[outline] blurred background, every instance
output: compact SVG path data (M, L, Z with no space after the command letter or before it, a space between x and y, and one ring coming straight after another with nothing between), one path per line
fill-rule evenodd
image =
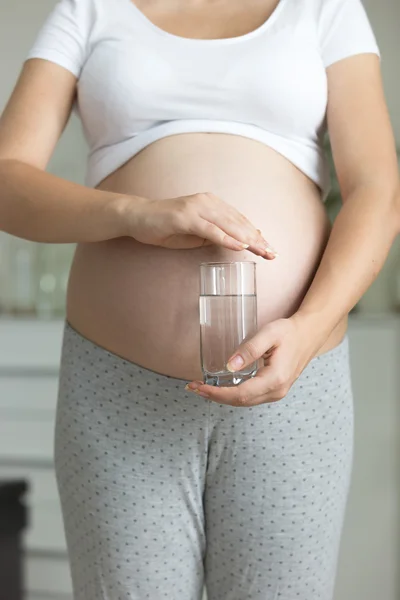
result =
M58 369L67 280L74 247L69 245L40 245L13 238L0 232L0 600L20 600L21 586L26 600L71 600L72 596L63 531L52 465L52 443ZM400 476L400 430L398 422L400 387L399 365L400 355L400 247L397 241L382 272L351 314L350 337L356 419L356 435L354 473L342 544L335 600L398 600L400 593L398 572L400 528L399 490ZM25 57L43 21L55 0L14 0L0 4L0 112L9 97ZM396 0L365 0L364 4L372 22L382 53L382 65L387 98L397 141L400 149L400 81L397 68L400 55L400 3ZM73 115L49 166L51 172L82 184L85 171L86 149L78 120ZM340 196L333 173L333 185L328 207L332 220L340 205ZM25 494L23 487L4 485L5 480L28 481L29 489ZM23 547L22 571L18 574L19 541ZM24 504L28 510L28 521L25 528ZM16 578L22 581L12 590Z

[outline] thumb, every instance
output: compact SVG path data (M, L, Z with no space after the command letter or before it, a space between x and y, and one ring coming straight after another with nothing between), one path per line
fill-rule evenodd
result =
M267 333L265 329L260 329L255 335L248 340L242 343L236 351L230 358L227 364L227 368L230 372L234 372L247 366L258 360L269 349L273 346L273 340L271 335Z

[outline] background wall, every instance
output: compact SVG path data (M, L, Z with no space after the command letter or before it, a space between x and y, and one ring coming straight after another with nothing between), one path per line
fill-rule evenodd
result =
M7 2L3 2L0 8L0 71L1 75L0 96L0 110L3 108L12 90L24 59L34 40L39 27L55 2L51 0L14 0ZM400 54L400 1L394 0L363 0L372 23L382 52L382 65L384 81L389 107L398 144L400 147L400 80L397 67ZM79 182L83 179L86 150L79 124L76 118L72 118L68 127L51 163L51 171L60 172L65 176Z
M10 2L4 2L0 9L0 71L1 75L0 96L0 111L5 104L14 85L24 59L34 40L39 27L54 4L54 0L14 0ZM400 149L400 82L397 66L400 55L400 0L364 0L364 4L372 22L382 54L382 66L385 89L390 112L398 146ZM84 181L86 148L78 119L73 116L57 148L49 166L51 172L80 183ZM394 284L393 274L397 270L400 274L400 240L395 243L385 267L376 281L366 293L360 306L368 312L387 312L393 306Z
M398 73L398 67L400 55L400 0L364 0L364 5L370 17L381 51L383 77L387 100L397 142L397 146L400 151L400 79ZM384 268L375 282L366 293L360 305L365 311L381 313L390 310L393 305L393 300L396 293L396 275L400 278L400 238L394 245Z
M0 4L0 111L3 109L12 91L25 58L36 37L39 28L55 3L55 0L11 0ZM84 178L86 155L86 146L78 119L73 115L50 163L49 171L82 184Z
M336 600L397 600L399 589L397 579L399 525L400 521L398 495L400 485L398 407L400 384L398 365L400 360L400 318L395 316L373 318L357 315L352 318L350 330L355 397L356 433L354 476L343 540ZM32 524L27 543L27 579L30 592L27 600L71 600L70 585L59 509L52 469L52 442L58 359L62 323L14 322L0 319L0 477L29 474L32 484ZM24 59L44 18L54 4L54 0L4 0L0 6L0 113L12 90ZM389 108L399 149L400 145L400 80L397 67L400 54L400 0L364 0L382 52L382 69ZM51 161L49 171L78 182L83 182L86 158L86 148L79 121L73 116ZM392 305L391 294L396 272L400 272L400 243L396 243L382 273L364 297L361 305L366 314L387 312ZM41 343L37 348L39 331ZM112 3L127 0L108 0Z
M398 145L400 148L400 79L398 76L398 63L400 55L400 2L397 0L364 0L364 4L372 23L382 54L382 66L385 88L389 107Z

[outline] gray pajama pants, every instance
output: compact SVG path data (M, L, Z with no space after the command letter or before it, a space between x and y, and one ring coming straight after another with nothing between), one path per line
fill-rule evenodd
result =
M347 338L336 348L312 360L283 401L249 408L220 405L184 390L185 381L158 374L115 356L86 339L67 325L64 338L55 439L55 462L73 580L75 600L200 600L205 583L209 600L331 600L342 524L351 470L353 427L352 397Z

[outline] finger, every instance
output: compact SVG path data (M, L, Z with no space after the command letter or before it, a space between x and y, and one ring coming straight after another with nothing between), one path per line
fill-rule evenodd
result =
M274 249L272 245L266 241L260 229L257 229L258 232L262 237L266 244L267 256L268 259L273 259L279 256L278 252Z
M263 249L262 249L258 246L249 246L248 250L257 255L259 255L268 260L273 260L280 256L279 255L268 243L267 246Z
M202 195L204 201L197 204L200 216L205 220L214 224L232 238L242 243L247 244L254 253L264 255L269 258L275 258L278 254L262 235L261 230L255 227L248 218L231 206L212 194L208 193Z
M233 237L213 223L209 221L203 221L197 224L196 236L210 240L216 244L232 250L239 251L247 250L258 256L260 256L266 259L271 260L275 259L278 254L274 251L267 249L261 245L255 245L251 246L243 240L245 240L245 236L237 234L237 238Z
M227 203L220 198L211 193L202 194L202 201L197 204L199 214L203 219L214 223L224 231L233 237L250 245L260 244L264 249L267 243L263 237L260 230L255 227L246 216L231 205ZM245 235L245 239L241 238Z
M273 347L263 354L262 359L263 362L265 366L268 364L269 364L270 360L273 356L274 355L275 347Z
M214 244L233 250L239 251L248 249L250 245L239 239L234 238L226 233L216 225L202 219L196 224L197 225L189 230L197 236L209 240Z
M249 250L256 254L271 259L273 259L279 255L272 246L262 235L259 230L254 227L245 217L242 221L242 215L235 213L227 215L219 212L214 214L212 219L208 216L207 220L213 222L222 230L231 237L249 245Z
M238 233L239 235L242 228L241 221L242 217L248 227L250 238L246 238L249 244L251 249L259 249L266 252L271 259L279 256L277 252L273 247L266 239L263 235L260 229L256 229L254 225L245 217L236 211L232 216L232 224L227 223L222 229L226 230L226 226L233 228L228 231L227 232L235 238ZM221 226L218 221L217 224Z
M267 327L263 327L252 337L240 345L233 355L228 359L227 368L231 373L240 370L258 360L266 353L270 353L272 351L276 341L275 337L269 332Z
M267 378L267 368L261 368L254 377L243 383L237 386L229 387L217 387L204 384L198 386L195 393L216 402L223 404L237 406L251 406L262 403L266 401L267 395L273 402L274 394L274 383L272 377L270 382Z
M200 387L204 385L205 385L203 381L192 381L185 385L185 390L190 391L194 391Z
M231 250L241 251L249 248L249 244L246 243L229 235L213 223L201 219L190 227L189 232L197 236L209 240L213 243Z

